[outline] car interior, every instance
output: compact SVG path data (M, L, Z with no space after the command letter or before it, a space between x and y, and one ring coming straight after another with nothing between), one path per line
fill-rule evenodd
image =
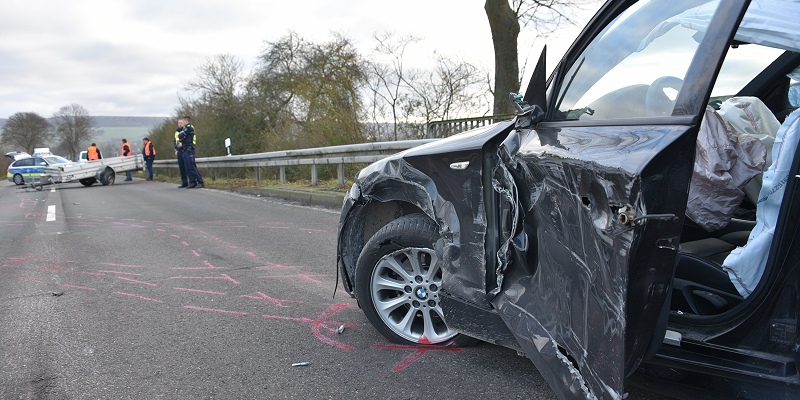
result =
M757 206L762 188L761 174L748 180L742 189L741 201L723 227L710 231L691 218L686 218L681 237L680 251L676 261L675 275L670 309L674 318L690 319L694 316L712 316L735 310L746 299L734 285L731 277L723 266L729 254L738 247L744 247L757 223ZM730 134L739 137L746 131L761 133L763 142L768 152L764 170L770 166L772 145L781 126L792 124L796 118L787 119L788 115L797 108L796 94L800 84L792 74L800 64L800 54L793 52L784 52L733 97L712 97L710 104ZM786 133L787 142L800 134L794 123ZM725 106L737 102L738 114L721 112ZM765 188L768 193L775 188ZM705 124L710 115L706 113ZM714 194L710 192L709 197L713 199ZM763 276L769 275L765 269Z

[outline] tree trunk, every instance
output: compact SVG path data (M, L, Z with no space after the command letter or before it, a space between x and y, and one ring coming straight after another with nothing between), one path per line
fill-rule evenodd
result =
M519 91L519 71L517 45L520 28L518 18L510 7L507 0L486 0L484 8L486 12L491 30L495 56L494 111L495 115L509 114L515 112L509 99L509 93Z

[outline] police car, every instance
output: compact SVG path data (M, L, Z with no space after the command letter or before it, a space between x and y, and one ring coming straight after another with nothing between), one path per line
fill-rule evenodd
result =
M21 186L27 182L32 182L44 172L44 168L50 166L57 166L71 163L70 161L62 157L53 154L48 151L35 151L33 156L26 153L18 152L7 153L6 156L15 160L9 166L7 170L7 177L9 181Z

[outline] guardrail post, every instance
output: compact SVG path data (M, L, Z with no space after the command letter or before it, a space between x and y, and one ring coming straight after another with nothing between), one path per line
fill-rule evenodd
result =
M317 165L312 163L311 168L311 186L317 186L318 184L318 176Z
M280 180L281 184L286 184L286 167L284 166L280 166L279 169Z
M344 164L338 164L337 167L337 174L338 182L339 186L344 185Z
M259 183L260 183L260 167L256 167L256 182Z

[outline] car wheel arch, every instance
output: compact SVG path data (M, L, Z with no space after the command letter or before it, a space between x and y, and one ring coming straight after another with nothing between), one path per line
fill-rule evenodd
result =
M393 221L406 215L423 213L435 221L434 217L426 213L411 202L398 199L385 201L373 201L364 203L353 208L348 215L347 220L341 229L339 246L341 256L340 261L343 265L344 277L348 282L344 284L350 288L355 288L355 266L362 249L368 240L379 230Z

